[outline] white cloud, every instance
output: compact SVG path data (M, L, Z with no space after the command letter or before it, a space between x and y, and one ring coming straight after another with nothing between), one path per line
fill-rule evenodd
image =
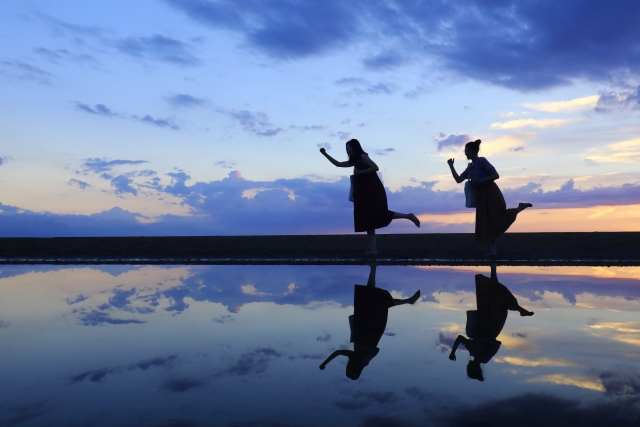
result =
M543 128L555 128L579 121L581 119L519 119L503 122L496 122L491 124L490 129L514 129L526 127Z
M572 112L591 109L595 108L600 96L596 95L585 97L564 101L560 101L536 103L527 103L523 104L524 107L538 111L555 113L564 112Z

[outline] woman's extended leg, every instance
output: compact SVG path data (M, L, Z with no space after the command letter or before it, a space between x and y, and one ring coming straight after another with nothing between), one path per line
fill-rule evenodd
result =
M366 254L371 255L376 255L377 253L376 237L375 233L375 229L374 229L366 231L369 238L370 249L366 253Z
M393 299L394 303L394 306L406 304L414 304L420 297L420 290L418 290L412 297L404 299Z
M393 219L403 218L404 219L408 219L413 222L416 226L416 227L420 227L420 222L418 218L412 213L407 214L396 212L394 212Z
M521 316L532 316L535 314L532 312L527 310L520 306L515 298L509 303L509 304L507 308L512 311L517 311L519 312Z

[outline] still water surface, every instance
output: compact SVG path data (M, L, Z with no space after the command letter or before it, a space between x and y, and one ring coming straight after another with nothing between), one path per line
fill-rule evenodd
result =
M352 349L349 315L354 314L354 284L367 285L369 266L1 266L0 271L0 426L371 426L636 425L640 418L640 269L579 267L497 267L498 279L534 317L523 317L511 310L498 337L499 349L484 366L484 382L467 378L468 351L461 345L455 362L448 359L452 343L458 335L466 336L467 310L476 310L476 274L490 275L490 267L377 267L376 285L398 300L422 291L417 304L390 307L385 330L376 347L366 346L370 361L356 381L345 376L347 357L339 356L320 371L319 366L334 350Z

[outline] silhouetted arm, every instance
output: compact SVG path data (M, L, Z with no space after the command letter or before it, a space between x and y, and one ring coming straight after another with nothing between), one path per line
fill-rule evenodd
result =
M450 354L449 357L450 360L454 361L456 360L455 353L460 344L464 344L466 345L469 341L467 338L459 334L455 341Z
M354 175L373 173L377 172L379 169L377 165L365 154L361 154L360 160L369 168L360 170L356 169L354 171Z
M498 179L499 179L499 174L496 172L484 178L475 178L471 179L472 182L476 184L480 184L486 182L494 181Z
M331 163L337 167L350 167L354 165L352 163L348 161L344 162L340 162L336 160L328 154L326 152L325 148L321 148L320 151Z
M456 171L454 167L454 159L452 158L448 160L447 161L447 162L450 168L452 175L454 179L457 183L460 183L464 181L464 179L460 177L460 176Z
M324 370L327 364L331 361L338 356L348 356L353 353L355 353L351 350L336 350L318 367L322 370Z

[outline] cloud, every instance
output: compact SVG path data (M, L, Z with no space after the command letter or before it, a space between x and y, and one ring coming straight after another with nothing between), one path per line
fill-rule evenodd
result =
M500 122L492 123L490 127L492 129L515 129L524 127L545 128L555 128L578 121L580 119L518 119L504 122Z
M352 78L344 78L340 79L335 82L337 85L350 87L351 89L348 93L357 95L386 94L391 94L395 92L395 86L390 84L380 83L373 84L364 79L350 77Z
M184 66L196 66L201 64L201 61L190 52L188 45L180 41L161 35L157 34L150 37L130 37L119 39L114 41L114 45L117 50L122 53L135 58L144 59L149 59Z
M36 66L17 60L0 60L0 75L4 75L21 80L27 80L36 82L45 85L50 85L51 83L52 74Z
M571 112L592 109L599 103L602 96L594 95L592 96L584 97L566 101L560 101L522 104L524 107L538 111L557 113L562 112Z
M319 125L301 126L291 125L290 128L295 130L304 131L319 131L327 129L327 126Z
M91 187L91 185L83 181L75 179L73 179L73 178L69 180L68 185L77 185L78 187L82 189L86 189L87 187Z
M0 417L0 425L7 426L15 426L24 423L37 417L45 414L45 404L41 402L17 405L12 405L3 409L3 413Z
M219 161L214 163L214 166L230 169L234 167L235 163L233 163L225 161Z
M69 305L77 304L78 303L86 300L89 299L82 294L80 294L73 300L72 300L69 298L65 299L65 302Z
M64 61L71 61L80 64L85 64L94 66L98 65L98 62L93 55L85 54L78 54L70 52L68 49L51 49L40 47L33 50L35 53L55 64L60 64Z
M136 363L128 367L128 370L132 370L139 369L145 371L152 367L168 367L176 361L178 357L177 355L171 355L167 357L156 357L152 359L147 360Z
M330 341L332 337L332 336L328 333L323 336L318 336L315 341L326 342Z
M115 194L119 194L130 193L135 196L137 196L138 190L132 187L133 180L132 180L124 175L120 175L112 179L110 183L112 187L115 187Z
M591 149L587 151L585 160L589 162L611 163L635 163L640 161L640 138L623 141L598 148Z
M243 376L246 375L264 373L267 369L269 364L273 359L281 357L283 355L270 347L258 347L255 350L242 354L236 364L227 369L223 374Z
M385 149L377 150L376 149L375 154L380 155L387 155L396 151L394 148L387 148Z
M150 124L159 127L164 128L168 127L174 130L180 130L180 127L176 124L170 119L154 119L152 116L148 115L141 117L134 115L133 114L132 118L138 120L143 123Z
M605 93L601 93L595 107L595 111L601 113L605 113L622 110L640 110L640 86L637 86L634 90L618 92L613 91Z
M4 164L5 160L5 158L0 156L0 166Z
M522 91L531 91L571 84L573 80L607 81L634 80L640 67L640 57L634 54L640 34L634 18L640 14L640 4L623 0L613 0L607 4L594 0L560 2L507 0L491 2L471 0L461 7L456 3L440 0L426 2L416 1L355 1L292 2L285 0L265 2L237 2L230 0L164 0L169 4L195 21L208 27L235 32L243 38L243 44L270 56L283 59L294 59L323 55L330 51L345 51L361 45L375 51L383 44L384 50L363 60L365 65L373 69L384 69L402 64L402 58L430 59L448 72L492 84Z
M165 98L167 102L172 105L178 107L195 107L204 105L206 102L206 100L201 98L197 98L187 94L176 94Z
M274 136L283 131L283 128L276 128L270 123L269 118L265 113L259 112L252 112L245 110L235 111L221 111L232 118L240 124L243 130L259 136L269 137Z
M160 386L160 389L175 393L181 392L185 392L191 389L204 387L205 383L200 380L188 377L175 377L167 380Z
M622 371L606 371L601 373L599 377L605 390L605 394L612 396L633 396L637 397L640 396L640 376L636 372L630 371L626 372Z
M317 146L317 148L325 148L326 150L330 150L332 147L330 143L326 142L321 142L316 144Z
M116 117L119 115L107 107L103 104L97 104L93 107L86 104L75 101L75 106L77 110L86 112L92 114L99 115L107 117Z
M117 372L113 369L109 368L105 368L103 369L89 371L76 375L72 376L69 381L70 384L75 384L83 381L87 379L92 382L100 382L108 375Z
M472 140L470 136L466 134L446 134L441 132L434 137L434 142L437 143L438 151L442 151L443 148L449 149L450 148L456 150L460 149L463 145Z
M107 313L95 310L88 312L82 312L79 317L82 323L86 326L97 326L105 324L115 325L134 324L141 324L147 322L134 319L118 319L110 317Z
M150 163L145 160L124 160L120 159L112 160L107 160L103 158L89 158L84 161L83 166L85 171L91 171L95 173L98 173L112 170L115 166L130 165L136 165L146 163Z

